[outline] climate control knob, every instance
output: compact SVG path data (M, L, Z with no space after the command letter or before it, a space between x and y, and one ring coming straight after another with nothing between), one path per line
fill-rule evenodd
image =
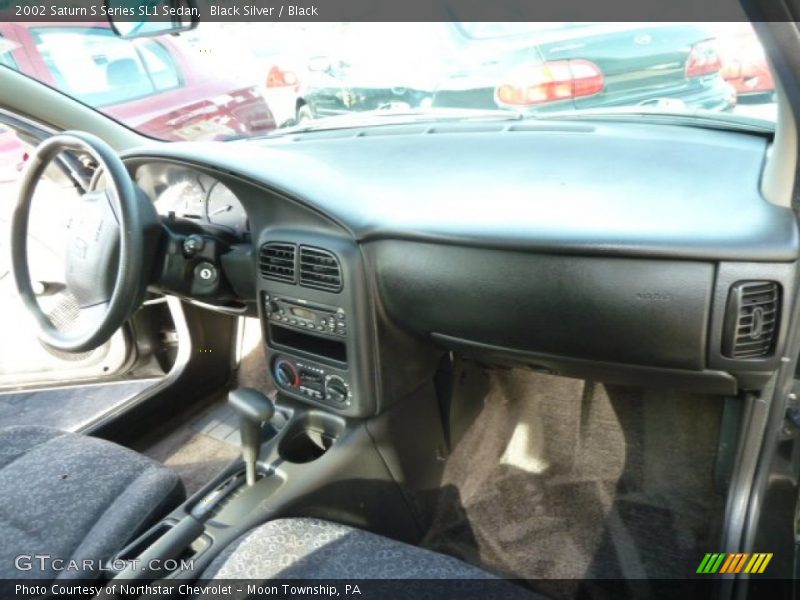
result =
M276 381L282 386L295 388L300 385L300 379L299 374L296 368L292 363L285 359L279 359L274 363L273 370L273 375Z
M347 403L350 398L350 389L347 383L340 377L335 375L331 375L326 378L325 385L325 399L341 404Z

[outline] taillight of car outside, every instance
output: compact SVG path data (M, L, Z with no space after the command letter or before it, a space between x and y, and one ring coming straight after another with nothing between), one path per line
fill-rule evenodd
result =
M685 71L686 77L694 77L710 75L721 71L722 65L714 40L707 40L696 44L692 47L686 62Z
M270 88L295 86L298 82L296 75L291 71L283 70L277 66L272 66L267 74L266 87Z
M571 59L569 60L547 61L524 71L517 71L512 80L497 86L495 90L495 98L499 105L528 106L594 95L603 91L605 84L604 74L596 64L582 59Z

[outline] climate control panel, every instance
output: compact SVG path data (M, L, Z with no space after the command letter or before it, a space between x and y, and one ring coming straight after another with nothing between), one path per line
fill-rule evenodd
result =
M313 400L342 408L350 406L352 399L351 387L343 373L337 370L316 363L283 356L276 356L272 364L272 375L279 389L301 395Z

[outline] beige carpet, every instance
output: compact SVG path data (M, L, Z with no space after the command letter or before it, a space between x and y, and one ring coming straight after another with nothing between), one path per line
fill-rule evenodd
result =
M522 579L547 579L677 577L689 576L706 550L713 523L721 511L721 497L711 486L721 412L722 399L603 385L518 370L492 372L490 391L483 410L448 460L433 525L422 545ZM554 586L540 585L541 590L562 597L572 597L577 589L561 582Z
M187 425L146 450L145 454L173 469L179 476L183 482L188 495L193 494L217 475L240 454L236 446L224 443L209 436L199 433L195 433Z

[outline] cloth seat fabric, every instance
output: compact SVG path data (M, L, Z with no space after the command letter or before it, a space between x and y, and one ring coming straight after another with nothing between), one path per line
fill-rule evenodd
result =
M243 535L233 542L216 557L202 575L202 579L246 579L250 580L285 579L496 579L492 574L451 557L333 522L309 518L285 518L267 522Z
M186 495L179 478L168 468L131 450L104 440L44 427L21 426L0 429L0 538L0 579L71 579L97 577L102 563L109 560L128 543L180 503ZM47 556L46 560L17 560L21 556ZM75 561L88 568L73 569L68 561Z

